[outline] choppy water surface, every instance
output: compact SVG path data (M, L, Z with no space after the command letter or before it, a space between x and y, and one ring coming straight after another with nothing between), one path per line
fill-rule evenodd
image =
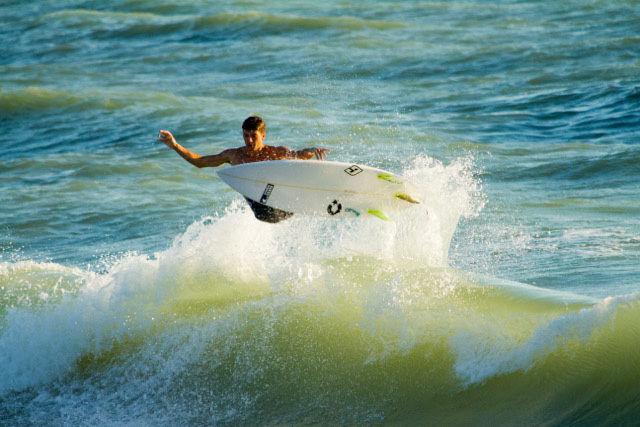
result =
M275 4L252 1L68 1L0 2L0 425L245 425L249 424L634 425L640 413L640 201L640 4L635 1L312 2L305 0ZM155 140L158 129L169 129L189 148L204 155L242 144L240 124L251 113L267 119L267 143L294 147L323 146L331 149L331 159L373 165L405 175L419 187L426 204L386 224L374 218L345 221L321 221L300 217L275 225L259 223L212 169L195 169Z

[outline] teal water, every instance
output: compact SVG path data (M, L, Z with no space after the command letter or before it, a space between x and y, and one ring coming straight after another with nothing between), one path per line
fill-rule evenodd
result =
M0 2L0 398L0 425L243 425L304 424L549 425L635 425L640 414L640 197L640 4L636 1L344 1L268 3L248 0L166 2L142 0ZM195 169L155 140L159 129L170 129L186 147L205 155L242 144L240 123L252 113L266 118L268 143L299 148L321 146L332 149L330 159L380 167L408 177L419 187L426 205L387 224L374 218L345 221L321 221L300 217L275 225L257 223L239 196L220 181L212 169Z

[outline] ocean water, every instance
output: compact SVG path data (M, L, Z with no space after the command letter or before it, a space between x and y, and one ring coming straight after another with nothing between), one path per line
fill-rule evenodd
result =
M0 425L149 425L637 425L640 409L640 5L636 0L496 1L320 1L195 0L31 1L4 0L0 7ZM224 185L212 169L196 169L155 140L159 129L170 129L186 147L205 155L242 144L241 122L255 113L267 121L267 143L298 148L321 146L332 149L329 159L377 166L405 176L416 184L425 203L387 223L374 218L335 221L299 217L274 225L257 222L238 194Z

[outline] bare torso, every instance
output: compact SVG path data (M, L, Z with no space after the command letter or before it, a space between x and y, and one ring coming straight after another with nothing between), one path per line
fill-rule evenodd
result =
M225 150L225 153L229 163L233 165L256 162L271 160L278 160L290 158L294 158L291 154L291 150L286 147L277 147L265 145L258 151L252 150L246 147L242 147Z

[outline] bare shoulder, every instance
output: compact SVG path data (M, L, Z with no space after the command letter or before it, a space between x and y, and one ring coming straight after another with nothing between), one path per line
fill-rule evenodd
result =
M240 153L241 152L241 148L237 147L239 148L229 148L224 150L219 153L221 155L236 155Z
M285 156L289 155L292 151L289 147L285 146L276 146L278 147L273 147L275 152L279 155L281 156Z
M243 153L241 148L230 148L224 150L218 154L220 157L231 163L232 163L239 158L243 156Z

